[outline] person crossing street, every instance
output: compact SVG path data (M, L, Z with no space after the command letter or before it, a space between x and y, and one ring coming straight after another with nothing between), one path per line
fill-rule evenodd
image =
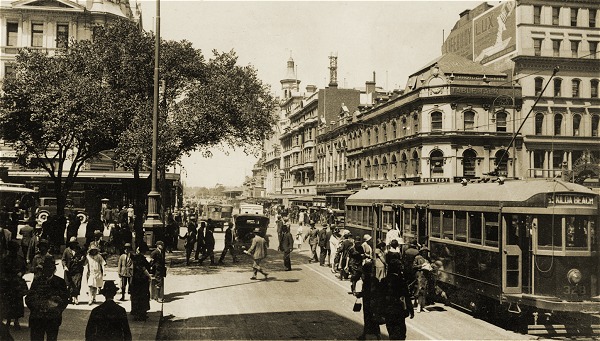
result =
M233 231L233 223L230 223L227 228L225 232L224 244L224 248L221 254L220 258L218 262L219 264L223 264L224 259L228 251L231 253L233 259L233 263L238 262L234 249L234 245L235 241Z
M265 239L259 235L260 229L255 227L254 231L254 235L250 249L243 251L247 254L253 257L253 275L251 279L256 281L258 272L264 275L265 281L268 277L268 273L264 272L260 264L263 259L267 257L267 243Z

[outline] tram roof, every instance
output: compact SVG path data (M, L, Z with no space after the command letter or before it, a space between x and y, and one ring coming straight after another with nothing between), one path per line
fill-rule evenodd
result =
M593 191L586 187L577 184L555 180L507 180L501 185L495 182L483 183L470 183L465 186L459 183L447 184L435 184L389 187L363 189L352 195L347 200L348 204L353 201L374 202L388 202L399 201L419 203L440 202L446 203L461 202L524 202L540 194L556 192L568 192L595 195Z
M36 191L32 189L26 188L24 185L20 184L6 183L0 180L0 193L36 193Z

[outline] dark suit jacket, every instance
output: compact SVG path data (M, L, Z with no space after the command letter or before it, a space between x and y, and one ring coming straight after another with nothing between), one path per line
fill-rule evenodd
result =
M95 340L101 341L110 340L132 340L132 336L127 318L126 310L112 300L108 300L92 310L87 325L85 335L85 339L94 341Z

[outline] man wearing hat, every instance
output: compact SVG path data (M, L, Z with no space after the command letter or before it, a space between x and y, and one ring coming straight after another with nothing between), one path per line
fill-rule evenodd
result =
M72 303L78 304L78 297L80 293L82 274L83 272L84 256L78 243L77 238L73 236L69 240L67 247L64 251L61 261L64 269L64 278L68 288Z
M68 304L69 294L64 279L54 275L56 268L53 256L46 253L43 257L39 257L39 272L38 276L34 278L25 300L27 305L30 310L29 320L30 336L30 340L44 340L44 336L48 340L57 340L58 331L62 321L62 313Z
M87 341L116 340L132 340L132 336L127 317L126 310L114 302L114 297L117 293L118 289L113 281L106 281L100 293L105 296L106 301L91 311L85 333L85 338Z
M329 256L330 258L329 240L331 236L331 234L328 230L328 224L326 223L322 225L322 229L318 232L318 243L320 250L320 266L325 266L325 261ZM328 267L331 264L327 264Z
M151 254L151 264L152 272L154 276L152 280L152 298L161 303L163 302L164 292L164 277L166 277L166 262L164 250L164 241L156 241L156 248Z
M33 258L31 262L31 270L34 274L34 279L40 276L44 259L49 253L49 242L45 239L40 239L36 245L37 249Z
M117 266L118 268L118 272L121 282L121 296L120 301L125 301L125 292L126 288L131 288L127 286L130 286L133 269L132 250L130 243L125 243L124 248L124 253L120 255Z
M265 239L259 235L260 229L255 227L254 231L254 235L250 249L243 251L247 254L253 257L253 276L250 278L253 280L257 279L256 276L258 272L264 275L264 278L267 279L269 273L264 272L260 265L261 261L266 257L267 253L267 243Z

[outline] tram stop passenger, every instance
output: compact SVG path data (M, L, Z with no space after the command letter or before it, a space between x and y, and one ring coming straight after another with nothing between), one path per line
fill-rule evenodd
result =
M382 301L384 306L382 310L384 317L390 340L406 340L406 326L405 317L414 318L414 310L410 296L410 292L408 288L407 282L402 273L402 264L399 260L395 259L388 264L388 272L382 284L384 293L384 298Z
M417 312L429 312L426 307L428 305L429 293L432 283L432 267L427 257L429 249L425 246L419 250L419 254L416 256L413 263L413 267L416 273L415 295L417 300Z

